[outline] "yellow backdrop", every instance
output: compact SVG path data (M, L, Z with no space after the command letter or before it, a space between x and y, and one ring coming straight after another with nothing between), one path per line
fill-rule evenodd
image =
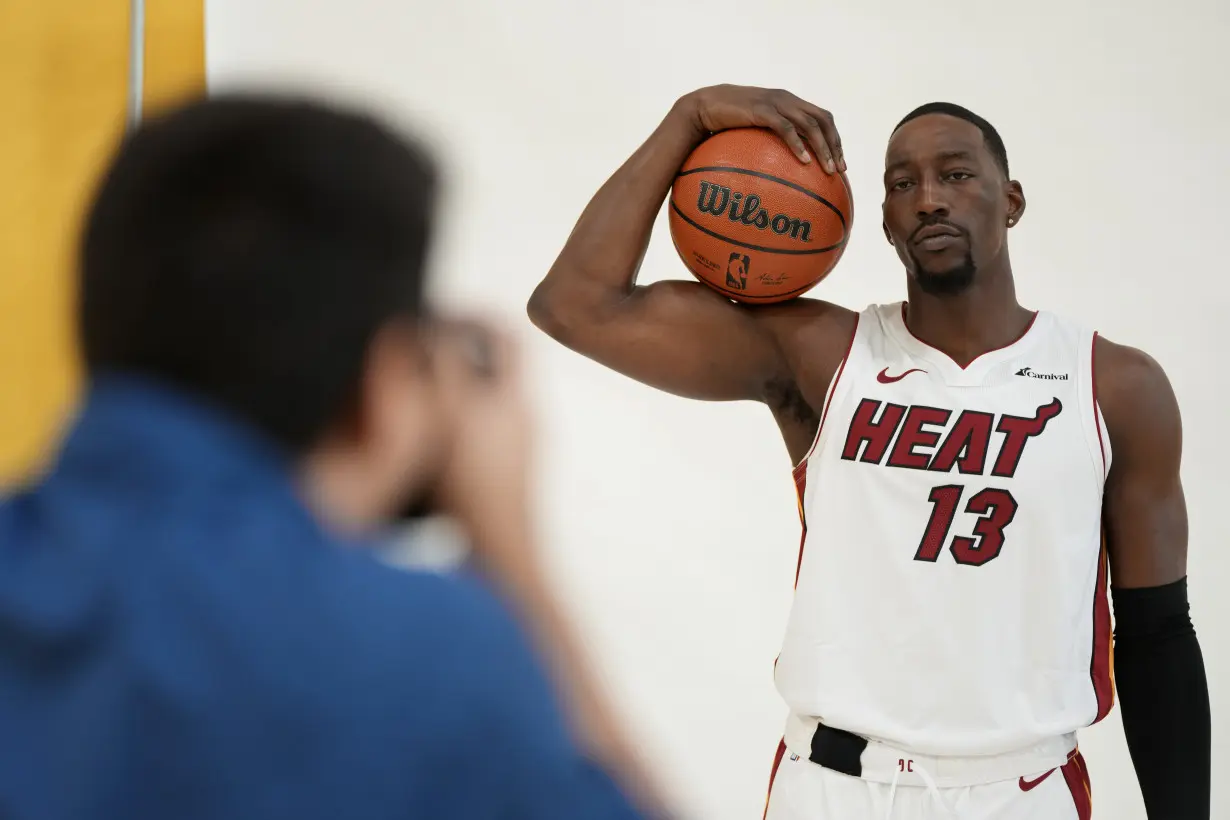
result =
M129 0L0 0L0 213L0 483L14 482L38 470L76 396L78 376L72 321L73 273L76 234L83 209L98 173L125 129L129 62ZM204 89L204 0L146 0L145 107L147 111Z

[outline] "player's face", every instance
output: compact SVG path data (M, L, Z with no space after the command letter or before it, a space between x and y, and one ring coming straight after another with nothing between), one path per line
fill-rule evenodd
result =
M926 292L938 294L958 293L972 283L977 273L1004 252L1008 213L1018 214L1023 207L1019 185L1006 179L986 147L982 133L975 125L945 114L924 115L902 126L889 141L884 178L885 196L883 207L884 231L910 274Z

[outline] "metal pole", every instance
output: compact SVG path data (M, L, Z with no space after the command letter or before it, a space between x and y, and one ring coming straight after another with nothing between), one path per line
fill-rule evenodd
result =
M145 39L145 0L130 0L129 68L128 83L128 120L129 130L134 129L141 123L144 93Z

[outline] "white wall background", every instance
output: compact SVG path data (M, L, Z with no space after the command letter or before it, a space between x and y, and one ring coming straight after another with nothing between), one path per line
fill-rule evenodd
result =
M758 819L784 712L771 683L771 669L790 602L799 533L788 460L768 414L758 406L691 403L660 394L604 370L537 335L524 318L524 301L552 260L592 192L645 137L679 94L718 81L785 87L834 112L846 146L856 204L852 244L834 275L811 294L853 307L902 298L903 272L877 229L883 149L894 122L922 101L945 99L969 106L998 125L1030 203L1011 239L1020 296L1027 306L1054 309L1093 322L1108 338L1145 348L1167 368L1183 406L1186 429L1185 478L1191 514L1191 590L1214 699L1214 772L1230 765L1230 526L1222 508L1230 497L1226 336L1230 299L1225 249L1230 166L1225 140L1230 118L1230 5L1218 0L1145 1L1044 0L1012 5L975 0L820 2L804 0L623 0L606 3L566 0L208 0L208 54L211 85L289 83L375 103L389 116L432 136L453 173L449 218L437 255L441 292L502 314L523 333L541 411L542 501L553 572L629 720L687 807L705 818ZM1144 818L1117 712L1082 736L1100 820ZM643 269L646 279L683 276L662 220ZM1215 776L1214 817L1230 817L1230 790Z

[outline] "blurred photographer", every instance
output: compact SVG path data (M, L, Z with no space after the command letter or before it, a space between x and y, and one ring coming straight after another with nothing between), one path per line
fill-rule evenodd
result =
M142 127L119 149L88 214L80 253L79 332L87 380L78 412L47 474L0 504L0 815L13 820L176 818L620 818L637 816L629 798L646 787L541 578L527 502L529 427L515 354L506 340L482 324L431 315L424 296L438 176L429 156L368 118L300 101L237 97L198 102ZM464 528L484 577L403 571L378 562L372 550L406 511L447 513Z

